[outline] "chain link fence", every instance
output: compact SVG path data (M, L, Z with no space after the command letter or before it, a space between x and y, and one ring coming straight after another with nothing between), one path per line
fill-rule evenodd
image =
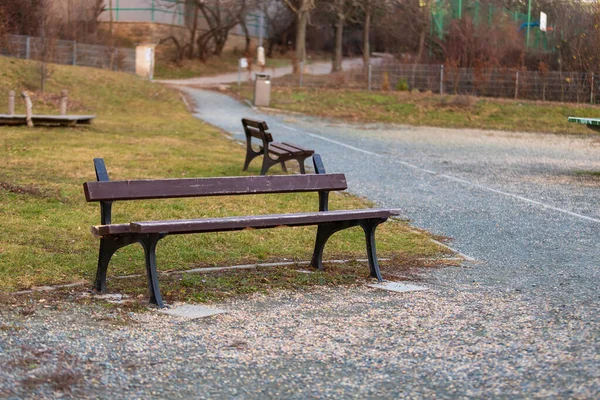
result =
M126 72L135 73L135 49L123 48L114 48L97 45L81 44L74 41L44 39L37 37L13 35L7 35L0 39L0 55L24 59L41 60L45 58L48 62L52 63L91 67Z
M324 75L311 75L309 69L299 76L278 78L273 81L273 86L344 88L380 91L398 91L415 90L442 94L465 95L532 100L585 103L597 103L600 99L600 76L591 73L550 71L546 72L528 71L505 68L485 69L457 68L441 65L404 64L392 62L384 62L365 69L359 68L343 72Z

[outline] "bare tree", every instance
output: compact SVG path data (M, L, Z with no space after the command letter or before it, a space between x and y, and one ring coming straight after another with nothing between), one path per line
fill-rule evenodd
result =
M315 7L315 0L284 0L290 10L296 14L296 34L295 43L296 49L293 69L294 73L298 73L300 69L300 63L306 63L306 32L311 12Z
M338 72L342 70L343 35L345 23L356 12L358 5L358 0L333 0L328 3L330 12L332 12L335 16L335 37L334 52L332 60L332 72Z
M172 33L168 36L161 39L162 43L170 41L177 46L177 58L180 62L186 51L188 58L198 57L202 62L212 55L221 55L231 29L240 24L244 27L247 13L251 5L255 5L257 0L186 0L168 1L164 0L163 7L177 7L184 5L191 16L187 23L190 37L186 38Z
M294 16L289 7L285 4L284 0L273 0L262 2L261 7L265 20L268 36L267 57L271 57L274 47L278 44L282 49L286 49L289 41L290 30L293 26L295 20Z

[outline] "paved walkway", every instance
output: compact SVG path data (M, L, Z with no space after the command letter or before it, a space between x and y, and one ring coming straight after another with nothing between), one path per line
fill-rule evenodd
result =
M209 86L224 83L233 83L238 81L238 72L215 76L200 77L187 79L163 80L157 80L157 82L173 85L184 85ZM331 62L316 62L305 66L305 74L320 75L331 73ZM263 72L269 75L273 78L288 75L292 73L292 66L286 66L288 67L268 68ZM343 59L342 68L345 70L362 67L363 63L362 58ZM372 64L376 64L382 61L382 58L372 58ZM248 72L243 72L240 79L244 80L248 79ZM251 74L252 81L257 73L262 73L254 70Z

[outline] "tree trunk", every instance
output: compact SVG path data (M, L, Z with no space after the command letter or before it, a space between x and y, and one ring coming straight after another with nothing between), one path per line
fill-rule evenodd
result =
M342 55L343 39L344 21L345 17L343 13L339 12L337 16L338 17L336 22L335 29L335 43L334 56L332 66L332 72L338 72L342 70Z
M372 9L371 8L371 2L369 1L366 6L365 12L365 16L363 30L363 69L365 74L369 73L368 72L368 67L370 63L370 29Z
M194 50L195 38L197 30L197 25L199 9L199 5L196 3L195 5L193 19L191 33L190 45L188 55L188 59L192 59L194 54Z
M250 34L245 20L242 15L239 17L240 25L244 31L245 39L245 46L244 53L249 53L250 51L251 39Z
M109 10L110 8L109 15L109 30L111 38L111 42L114 34L113 27L113 0L109 0Z
M297 14L296 44L296 48L294 64L293 73L300 73L300 63L305 64L306 60L306 31L308 22L309 12L305 5L306 1L304 1L303 5Z

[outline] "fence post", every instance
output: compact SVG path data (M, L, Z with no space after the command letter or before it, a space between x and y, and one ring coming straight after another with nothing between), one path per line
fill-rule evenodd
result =
M77 42L75 41L73 41L73 46L72 61L72 65L77 65Z
M372 79L372 65L370 62L368 65L368 91L371 91Z
M591 77L591 81L590 98L590 104L594 104L594 75L592 72Z
M26 38L26 54L25 59L29 59L30 57L30 38L28 35Z
M440 65L440 95L443 96L443 90L444 72L444 64Z
M302 60L300 63L299 86L300 87L302 87L303 81L303 77L304 63Z
M11 90L10 92L9 90L8 109L8 114L12 116L13 114L14 116L15 108L15 92Z
M519 81L519 72L517 69L516 73L515 90L515 99L518 99Z

